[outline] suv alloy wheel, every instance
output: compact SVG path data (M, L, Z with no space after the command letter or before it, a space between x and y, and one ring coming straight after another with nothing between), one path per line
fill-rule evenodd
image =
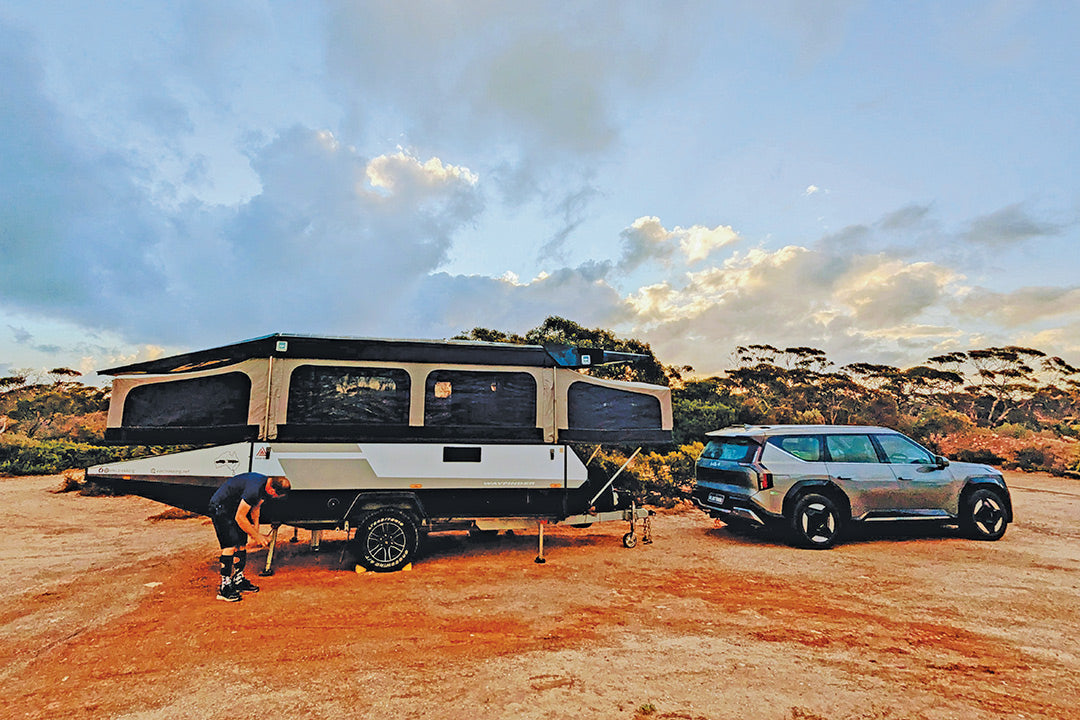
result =
M842 526L841 515L834 502L824 495L813 493L808 493L800 497L795 504L791 513L790 524L795 544L801 547L816 549L826 549L832 547L838 539Z

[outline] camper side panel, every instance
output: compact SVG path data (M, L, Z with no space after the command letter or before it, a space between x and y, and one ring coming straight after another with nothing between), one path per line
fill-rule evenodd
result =
M187 444L252 440L260 437L266 414L269 359L255 359L224 367L165 376L115 378L113 384L106 430L106 440L117 443L136 444Z
M648 384L596 378L569 370L557 369L556 374L556 418L559 442L618 443L665 443L671 441L672 421L671 393L669 388Z

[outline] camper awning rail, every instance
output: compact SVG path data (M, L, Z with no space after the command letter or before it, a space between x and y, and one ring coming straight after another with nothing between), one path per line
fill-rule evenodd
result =
M457 340L413 340L308 336L304 335L274 334L229 345L101 370L98 374L111 376L171 374L218 368L253 358L282 357L307 359L408 362L447 364L581 368L619 362L631 362L646 357L640 354L556 345L543 346Z

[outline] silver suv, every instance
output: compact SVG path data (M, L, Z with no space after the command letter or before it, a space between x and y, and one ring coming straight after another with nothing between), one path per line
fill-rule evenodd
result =
M1012 520L1011 498L1001 472L988 466L954 462L933 454L904 435L886 428L865 426L781 425L732 427L708 433L709 441L697 463L693 501L703 510L736 530L757 527L786 529L795 545L811 548L831 548L850 522L925 521L958 525L969 538L997 541Z

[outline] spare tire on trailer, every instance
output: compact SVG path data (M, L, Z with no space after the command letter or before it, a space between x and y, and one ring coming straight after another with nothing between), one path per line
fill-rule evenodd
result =
M379 572L390 572L399 570L412 562L418 546L418 524L408 513L392 508L385 508L371 511L361 519L357 527L355 536L350 545L350 550L360 564L368 570Z

